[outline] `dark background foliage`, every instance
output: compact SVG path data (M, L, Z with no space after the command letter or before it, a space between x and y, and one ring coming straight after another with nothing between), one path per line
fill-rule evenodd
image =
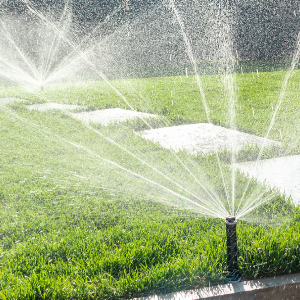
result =
M231 7L235 12L235 23L233 27L235 30L235 45L240 57L253 57L258 58L280 56L289 56L294 48L297 35L300 29L300 1L282 0L218 0L216 5L225 5ZM75 21L80 25L81 31L83 27L83 33L89 32L98 23L104 21L108 15L117 10L117 19L121 22L116 22L116 26L126 20L135 17L142 10L144 11L153 7L161 4L162 0L127 0L129 10L126 10L126 0L70 0ZM22 14L27 7L22 0L1 0L0 15L8 13ZM43 10L61 9L66 1L58 0L30 0L37 8ZM178 0L177 5L189 5L189 1L195 0ZM112 28L106 31L108 35L111 32Z

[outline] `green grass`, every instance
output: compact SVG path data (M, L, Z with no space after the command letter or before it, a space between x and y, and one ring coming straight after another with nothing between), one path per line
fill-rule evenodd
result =
M206 122L207 118L202 103L198 87L193 77L165 77L161 78L131 79L111 82L136 110L163 115L165 119L175 124L182 123ZM237 74L236 78L237 86L237 101L236 108L238 128L246 132L253 133L264 137L270 122L270 118L276 106L286 71L259 73L259 77L251 73ZM53 101L61 103L83 104L92 109L99 109L115 107L128 108L126 104L116 92L104 82L88 82L50 85L45 87L45 92L29 93L18 87L8 87L0 88L0 95L3 97L12 95L30 100L34 102ZM296 69L290 80L286 94L270 137L280 141L282 136L286 140L297 128L297 117L299 113L298 98L300 71ZM228 103L222 81L222 76L201 76L207 102L210 110L212 122L224 126L229 126Z
M93 125L102 135L97 134L62 112L43 113L27 111L23 104L15 104L8 109L0 112L0 258L0 298L5 299L126 299L149 294L170 292L222 283L226 273L225 228L223 220L204 217L196 211L185 210L179 200L135 176L125 173L101 158L108 159L158 182L183 195L187 194L107 141L103 136L111 138L127 149L171 176L183 169L170 152L155 144L148 143L132 132L147 128L140 120L105 127ZM238 227L239 268L245 278L255 278L300 271L300 251L298 247L300 240L300 210L291 205L283 195L269 191L274 197L247 217L254 222L239 221ZM132 79L112 82L124 95L137 110L159 114L162 119L149 121L153 127L200 122L207 120L196 83L193 78L170 77L166 78ZM237 74L237 126L240 130L261 136L265 135L279 95L285 71L255 74ZM87 105L91 109L115 107L128 108L122 99L104 82L86 82L46 86L44 92L29 93L17 87L0 88L0 97L13 96L28 99L33 103L46 101ZM283 142L283 146L266 149L262 157L269 157L299 153L298 132L299 112L298 95L300 72L295 71L273 128L269 137ZM229 127L228 103L221 76L203 76L202 79L213 123ZM223 200L225 196L216 158L212 155L191 156L183 152L178 155L187 162L198 176L211 184ZM226 181L230 185L229 153L224 151L220 154ZM239 160L256 159L258 148L246 147L239 154ZM248 180L241 174L237 174L237 199L241 196ZM188 176L182 173L182 182L192 190L199 189L197 185L193 186ZM247 195L265 187L252 180Z

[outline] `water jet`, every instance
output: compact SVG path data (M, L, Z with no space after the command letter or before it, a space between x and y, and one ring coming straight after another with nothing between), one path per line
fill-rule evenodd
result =
M187 287L182 275L190 274L188 280L198 286L199 274L203 274L203 285L223 281L222 271L219 262L224 256L224 247L217 249L213 246L222 244L222 235L214 234L225 229L222 221L226 219L227 249L226 275L228 283L241 281L240 268L244 276L261 276L270 265L259 265L259 271L237 257L246 255L244 249L237 248L236 221L270 199L277 200L264 186L240 174L235 166L242 160L256 159L259 147L281 146L276 140L276 129L291 128L289 114L289 110L280 110L273 96L283 72L266 75L259 66L260 82L253 81L252 73L241 76L235 72L236 67L234 38L230 33L235 21L235 15L227 17L231 12L222 12L208 1L207 5L187 3L176 5L175 1L170 1L172 8L159 6L141 17L135 13L127 17L122 6L116 15L118 31L110 33L114 25L108 18L93 31L78 27L72 20L72 10L65 9L60 21L57 11L42 14L28 1L31 22L21 21L19 26L9 19L6 27L10 35L1 35L1 73L24 88L23 92L13 86L1 91L4 95L19 95L35 104L25 107L42 112L53 109L62 109L63 113L31 113L14 106L1 108L0 127L4 137L1 144L6 150L1 161L15 161L15 173L8 162L0 180L12 182L4 192L18 200L14 207L5 206L4 216L16 216L17 207L28 207L29 214L20 214L18 223L30 224L32 219L37 219L31 227L39 229L47 217L65 211L65 218L53 218L44 226L52 236L68 220L72 225L83 224L84 228L76 227L74 235L68 230L59 234L68 238L76 257L65 262L64 257L60 260L62 268L69 267L71 272L86 254L75 246L84 234L88 237L84 242L92 265L99 266L106 272L100 275L97 269L87 269L82 282L87 274L102 298L128 297L127 283L133 286L132 296L143 292L152 293L156 286L178 289ZM287 239L282 250L268 229L259 228L262 237L265 231L273 242L270 253L286 253L284 265L292 261L294 243ZM49 246L53 251L43 257L33 248L30 252L37 253L39 267L43 273L56 255L56 246ZM17 267L18 257L10 259L10 247L3 264L12 279L12 287L19 278L11 273L11 260ZM92 230L99 221L109 224L97 238L97 249L94 242L95 236ZM254 242L248 250L253 256L253 267L260 257ZM277 112L283 114L278 125L274 114L270 130L268 116ZM5 234L17 237L13 241L18 246L20 231L19 225L13 234L10 230ZM198 226L201 221L203 246L194 246L199 236ZM44 201L53 196L62 199L44 208ZM256 228L250 224L239 236L240 241L246 240L245 232ZM170 140L166 146L158 139L146 138L161 132L162 141ZM261 94L252 89L253 84L260 84L266 92ZM274 208L268 203L267 214L257 214L259 218L273 214ZM118 240L114 243L105 243L113 231ZM131 230L126 233L128 216L132 217ZM120 274L122 280L114 280L109 271ZM87 222L82 222L82 206L85 210ZM73 287L65 281L66 293ZM119 21L120 15L124 16L124 26ZM14 188L16 177L21 187ZM118 228L113 227L118 213ZM111 296L105 293L111 284ZM198 214L207 216L199 222ZM183 262L178 269L179 254ZM182 232L187 238L181 244ZM52 297L51 288L45 297ZM238 93L239 83L244 93ZM57 235L54 245L62 238ZM283 139L289 135L282 130ZM42 93L44 84L50 85ZM7 201L0 193L0 201ZM34 286L29 293L37 293ZM251 140L258 146L250 147ZM57 290L63 286L58 281ZM150 235L156 238L149 242ZM81 291L84 298L85 286ZM259 158L265 154L262 149ZM122 258L122 263L114 263ZM273 124L278 126L271 131ZM152 272L155 267L159 273ZM141 119L132 120L133 116Z
M238 256L237 245L236 230L237 220L236 222L236 217L232 216L227 216L225 222L226 226L227 242L227 271L229 272L227 276L226 275L226 280L229 282L237 282L241 281L242 277L238 269L238 262L237 260Z

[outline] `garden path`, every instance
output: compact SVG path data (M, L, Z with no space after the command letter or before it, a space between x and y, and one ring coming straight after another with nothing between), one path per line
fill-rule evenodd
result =
M267 184L272 188L277 187L281 193L285 193L287 197L291 196L295 204L300 203L300 155L293 155L295 156L282 157L263 160L259 161L256 165L256 162L246 162L235 164L239 169L246 174L251 177L257 178L258 181L263 182L266 180Z
M206 123L183 125L147 130L138 133L145 139L160 143L163 147L172 149L176 151L184 149L193 154L200 152L208 153L215 150L231 149L231 140L235 139L235 151L248 144L255 144L259 145L264 142L264 138L214 125ZM261 182L267 181L270 187L277 187L280 191L288 196L291 196L295 204L300 202L300 155L295 156L275 158L260 161L256 166L254 162L237 163L236 167L249 176L257 178ZM73 117L85 121L99 123L105 126L113 122L120 122L139 117L145 118L152 117L157 117L156 115L126 110L118 108L92 111L76 112L71 113ZM27 105L28 109L32 110L45 111L53 109L70 110L83 109L83 106L54 103L45 103L41 104ZM0 98L0 106L16 102L27 102L24 100L11 97L9 98ZM266 146L278 143L274 141L267 139Z

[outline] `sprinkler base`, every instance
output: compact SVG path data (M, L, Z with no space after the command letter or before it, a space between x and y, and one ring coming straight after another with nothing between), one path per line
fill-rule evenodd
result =
M237 271L232 271L234 272L230 272L226 277L226 283L228 283L241 282L242 280L242 275Z

